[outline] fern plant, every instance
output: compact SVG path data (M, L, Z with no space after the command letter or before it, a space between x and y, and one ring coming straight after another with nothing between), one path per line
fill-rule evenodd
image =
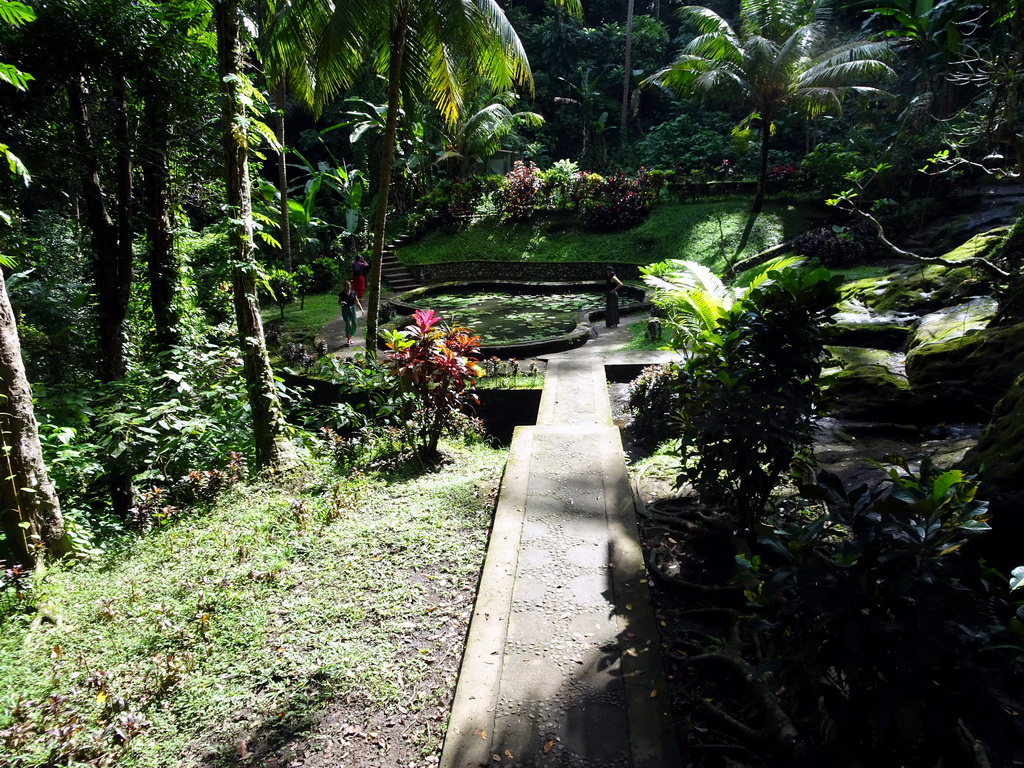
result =
M769 261L755 274L747 285L735 287L727 285L711 269L697 262L673 259L641 268L644 281L656 291L652 301L665 312L672 333L671 346L677 349L690 346L702 333L714 331L733 306L747 297L756 289L773 281L772 273L800 266L804 260L795 256L782 256Z

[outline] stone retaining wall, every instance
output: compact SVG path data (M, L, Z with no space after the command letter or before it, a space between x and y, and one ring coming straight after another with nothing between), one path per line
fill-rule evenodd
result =
M424 285L439 283L487 281L492 280L526 282L586 282L603 281L603 269L607 264L570 262L564 263L534 263L473 261L425 265L406 265L418 282ZM612 266L621 280L636 280L640 279L639 264L617 264L613 262Z

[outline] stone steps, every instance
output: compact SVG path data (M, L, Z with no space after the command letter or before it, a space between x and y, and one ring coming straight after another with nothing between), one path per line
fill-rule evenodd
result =
M397 260L393 249L403 241L399 238L383 252L381 270L382 280L387 283L391 290L396 293L402 293L421 286L409 270Z

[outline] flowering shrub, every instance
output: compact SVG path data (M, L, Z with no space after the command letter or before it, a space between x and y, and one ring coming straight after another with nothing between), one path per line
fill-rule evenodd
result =
M540 171L532 161L526 164L521 161L516 161L513 170L504 177L498 195L498 205L503 217L515 219L522 219L528 217L538 208L540 201L540 194L542 185Z
M463 425L458 416L466 405L479 402L474 391L475 379L484 373L473 356L478 350L479 338L466 328L457 326L447 327L440 324L440 318L431 310L419 310L414 313L414 322L403 330L385 333L386 345L390 351L384 359L387 372L404 396L403 426L407 445L423 459L431 459L437 455L437 444L443 432Z
M781 184L786 182L793 178L796 173L796 167L792 165L775 165L770 168L767 177L770 182Z
M616 174L603 178L592 175L588 177L581 207L582 220L585 227L591 230L606 232L631 228L643 222L649 214L657 192L656 188L650 181L645 170L641 169L636 177L628 178L622 174Z

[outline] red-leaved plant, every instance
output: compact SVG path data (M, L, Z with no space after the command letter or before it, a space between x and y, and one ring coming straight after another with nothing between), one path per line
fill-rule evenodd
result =
M415 311L412 324L403 329L383 333L389 351L385 357L385 367L405 397L403 421L407 444L424 460L436 458L438 441L455 416L467 406L479 402L474 390L476 378L484 373L474 356L478 351L479 337L465 327L444 325L432 309Z

